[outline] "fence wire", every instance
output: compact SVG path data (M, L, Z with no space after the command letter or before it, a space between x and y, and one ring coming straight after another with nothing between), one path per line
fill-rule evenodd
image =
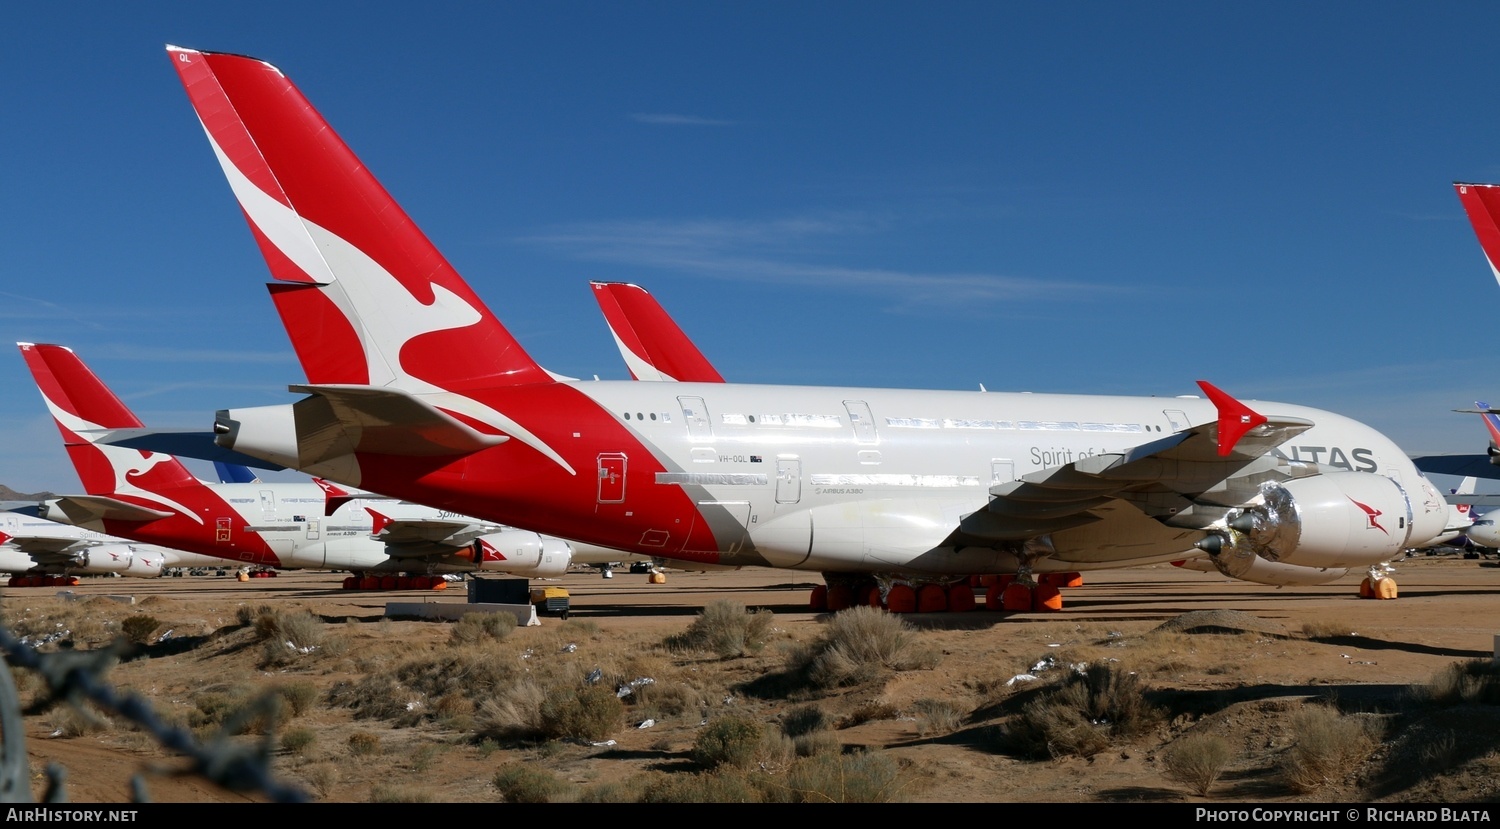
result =
M230 740L237 727L259 717L276 716L275 701L267 697L245 708L228 721L213 740L201 744L189 730L162 722L148 701L133 693L120 693L103 679L107 671L120 660L120 644L95 650L41 653L0 625L0 648L6 659L0 667L0 802L28 803L33 801L25 742L24 717L66 703L85 711L84 702L127 720L155 738L160 746L189 760L191 772L232 791L263 794L272 802L308 802L311 796L298 787L275 780L270 770L273 728L255 745ZM11 672L11 666L33 670L45 681L47 693L25 710ZM42 798L43 803L66 803L66 769L51 763L46 770L47 786ZM132 780L132 802L150 802L145 781L138 773Z

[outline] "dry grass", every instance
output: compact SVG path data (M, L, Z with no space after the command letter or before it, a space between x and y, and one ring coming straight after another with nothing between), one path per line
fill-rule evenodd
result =
M1292 715L1290 726L1296 740L1284 754L1279 767L1283 780L1295 791L1309 793L1343 782L1344 777L1362 763L1379 743L1382 732L1381 721L1376 717L1357 715L1345 715L1323 704L1304 707Z
M1083 673L1069 672L1028 703L1001 731L1001 745L1028 757L1092 756L1120 741L1133 739L1161 722L1163 715L1144 698L1144 687L1137 674L1109 665L1091 665Z
M758 653L766 646L772 635L774 616L770 611L762 610L750 612L742 604L728 601L717 601L707 604L696 620L682 633L668 637L664 644L668 649L676 651L699 651L712 653L723 659L735 658Z
M1163 757L1168 776L1187 785L1200 796L1206 797L1221 775L1226 765L1232 757L1232 750L1225 739L1215 734L1198 732L1186 735L1172 744Z
M915 630L899 617L879 609L860 606L837 613L830 619L822 636L808 647L796 650L790 656L791 668L814 687L828 689L865 683L879 678L884 672L932 669L937 663L940 655L923 643Z
M1413 694L1417 699L1433 705L1446 706L1465 704L1500 705L1500 660L1477 658L1451 664L1440 671L1425 685L1413 687Z

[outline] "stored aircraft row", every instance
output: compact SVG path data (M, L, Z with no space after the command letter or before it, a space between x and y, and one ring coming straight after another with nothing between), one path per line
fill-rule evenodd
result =
M1261 563L1370 570L1445 531L1450 511L1442 496L1393 442L1364 424L1330 412L1283 403L1243 402L1202 381L1203 396L1172 398L742 385L700 375L661 373L680 382L576 381L554 375L534 361L279 69L254 58L168 47L172 62L274 278L270 293L307 375L292 405L220 410L214 424L217 446L353 487L589 544L682 561L821 571L831 588L872 579L884 588L960 584L969 575L1015 573L1024 586L1037 573L1087 570L1205 556L1223 573L1245 574Z
M872 583L889 604L920 589L962 608L970 576L1010 573L1024 592L1042 575L1194 559L1230 576L1280 584L1325 581L1356 569L1388 582L1388 561L1453 531L1451 506L1398 446L1370 426L1331 412L1286 403L1242 401L1201 380L1202 395L1172 398L729 384L640 288L610 282L593 285L634 381L580 381L550 373L531 357L279 68L254 58L168 46L170 58L275 281L268 289L307 377L290 405L219 410L213 425L214 450L302 471L353 493L371 493L469 518L471 541L485 524L541 539L697 565L768 566L823 573L826 606L835 609ZM82 524L201 527L206 546L278 562L305 549L283 533L327 532L307 520L326 495L309 495L304 510L283 516L247 490L235 506L164 494L175 462L142 448L184 445L110 409L110 418L82 406L37 376L72 453L97 452L84 479L89 495L47 504L47 512ZM66 348L22 345L34 370L93 377ZM343 563L326 536L311 554L330 567Z

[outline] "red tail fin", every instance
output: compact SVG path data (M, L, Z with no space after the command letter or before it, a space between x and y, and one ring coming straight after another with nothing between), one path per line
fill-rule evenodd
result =
M1488 184L1456 183L1454 185L1488 262L1496 278L1500 281L1500 185Z
M724 382L723 378L677 324L645 289L633 284L592 282L595 297L603 312L633 379L693 382Z
M291 284L274 292L278 309L312 382L390 385L414 392L551 381L298 90L276 67L253 58L168 47L170 56L275 279Z
M142 423L70 349L59 345L19 343L19 347L62 436L67 451L87 492L94 495L113 495L126 490L160 491L167 488L202 485L172 456L94 443L93 430L142 427Z

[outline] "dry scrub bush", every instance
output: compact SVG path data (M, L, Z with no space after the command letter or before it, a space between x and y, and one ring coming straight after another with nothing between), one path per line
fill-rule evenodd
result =
M1332 708L1320 704L1300 709L1292 715L1291 729L1296 736L1296 741L1284 754L1279 765L1281 776L1292 789L1305 793L1312 792L1339 781L1362 762L1378 744L1382 735L1381 721L1371 716L1344 715Z
M369 802L380 804L409 803L430 803L433 799L427 788L420 786L392 784L377 784L372 786Z
M454 646L470 645L482 642L503 640L513 633L517 626L516 616L507 612L499 613L466 613L454 625L450 632L449 643Z
M918 736L941 735L952 733L962 724L965 713L959 706L948 700L925 698L913 702L912 712L916 721Z
M1218 735L1200 732L1187 735L1175 742L1163 756L1168 776L1187 785L1201 796L1206 796L1231 758L1232 752L1228 742Z
M546 739L572 738L595 741L605 739L619 730L623 724L624 705L614 691L603 686L593 685L571 690L554 689L543 701L539 713L540 736Z
M512 763L501 767L492 779L492 783L499 791L503 801L511 803L544 803L557 802L569 792L568 784L549 771L533 763Z
M316 685L310 681L300 680L279 685L273 688L271 693L285 703L292 717L300 716L310 709L317 699L318 693Z
M262 668L288 666L306 656L337 656L346 652L348 640L342 636L329 634L323 621L305 610L285 612L263 606L250 611L240 608L239 616L242 620L248 617L257 637L262 643Z
M337 766L327 762L308 765L300 770L302 776L312 790L316 792L321 798L327 798L332 794L341 777Z
M47 711L46 720L60 737L77 737L109 731L114 728L114 722L106 715L87 702L76 704L69 702L55 705Z
M837 803L885 803L898 801L905 786L899 767L893 759L880 752L859 751L849 754L821 753L799 761L785 778L791 802L806 803L826 802Z
M151 635L161 624L157 618L149 615L136 615L124 619L121 623L121 630L128 640L137 644L145 644L149 642Z
M302 755L316 742L316 735L312 730L304 728L289 729L282 736L280 742L281 748L291 754Z
M531 676L521 676L513 683L497 690L494 696L481 702L476 715L476 730L479 737L495 739L501 741L532 738L541 734L540 708L549 690Z
M760 722L738 715L726 715L713 720L699 732L691 750L691 758L699 764L711 769L724 766L746 769L756 765L764 757L768 734L783 736L764 727Z
M1500 661L1484 658L1478 658L1450 664L1436 674L1426 685L1413 688L1413 695L1420 701L1441 706L1465 704L1500 705Z
M1001 730L1002 745L1029 757L1091 756L1109 747L1114 740L1134 738L1162 721L1162 714L1145 699L1143 686L1136 674L1102 664L1089 666L1083 673L1071 672L1025 705L1023 711Z
M825 711L817 705L806 705L790 710L784 715L781 726L783 733L793 738L829 728L831 723Z
M356 732L349 735L347 739L347 745L351 754L355 756L372 756L380 754L382 750L381 741L378 735L368 732Z
M698 617L684 632L668 637L664 643L668 649L676 651L703 651L713 653L723 659L735 658L760 652L771 638L774 615L768 610L748 611L743 604L722 600L707 604Z
M828 622L827 628L817 641L791 653L791 667L815 687L826 689L859 684L877 679L884 671L931 669L938 661L937 653L920 642L915 630L899 617L876 608L858 606L835 614Z

